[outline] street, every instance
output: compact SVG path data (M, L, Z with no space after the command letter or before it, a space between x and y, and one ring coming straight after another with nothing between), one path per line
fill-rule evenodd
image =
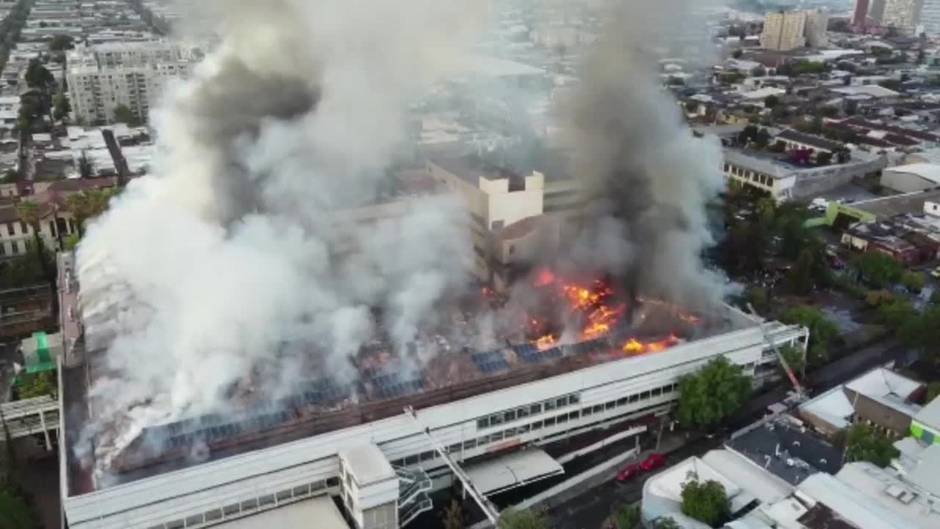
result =
M621 484L612 479L600 485L547 510L553 522L553 529L599 529L612 510L621 505L641 501L644 478ZM890 339L872 344L829 364L810 374L809 381L813 394L818 394L846 382L880 364L901 358L906 350L896 340ZM741 428L761 418L766 412L769 405L782 400L791 388L785 385L778 385L754 397L729 423L733 429ZM706 437L697 437L667 455L667 465L671 466L691 456L700 456L722 445L726 434L719 434L710 439ZM645 457L650 451L645 451L639 459Z

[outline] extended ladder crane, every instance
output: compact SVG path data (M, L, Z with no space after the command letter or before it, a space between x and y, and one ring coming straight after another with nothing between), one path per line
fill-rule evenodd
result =
M770 338L765 327L765 322L761 321L758 325L764 340L771 348L780 364L783 368L797 396L801 401L806 399L807 395L805 389L800 383L793 370L774 342ZM760 318L750 303L746 306L754 317Z

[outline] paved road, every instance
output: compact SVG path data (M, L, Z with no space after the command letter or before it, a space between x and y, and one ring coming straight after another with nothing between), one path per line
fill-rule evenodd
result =
M625 484L609 481L550 509L548 513L554 522L553 529L600 529L611 510L620 505L637 502L641 499L643 478ZM885 362L902 358L907 351L894 340L885 340L865 347L818 370L809 377L813 394L818 394L847 381ZM748 425L762 417L770 404L781 401L790 390L789 386L777 386L755 397L730 423L734 429ZM712 438L697 437L669 454L667 460L667 467L692 456L701 456L722 444L724 436L719 435Z

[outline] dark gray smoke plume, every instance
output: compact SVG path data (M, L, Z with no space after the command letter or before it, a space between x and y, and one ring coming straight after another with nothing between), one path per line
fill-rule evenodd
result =
M658 297L702 309L719 302L725 292L721 278L703 266L700 252L712 242L706 223L705 205L722 187L720 146L716 140L695 138L684 124L676 100L662 88L656 68L659 57L682 55L691 44L698 50L709 43L697 38L694 28L702 35L703 21L695 10L703 7L702 2L683 0L644 2L619 0L609 13L606 30L584 62L580 86L565 109L565 143L574 158L573 172L583 180L589 200L574 248L574 259L583 266L598 268L627 279L627 287L641 294Z

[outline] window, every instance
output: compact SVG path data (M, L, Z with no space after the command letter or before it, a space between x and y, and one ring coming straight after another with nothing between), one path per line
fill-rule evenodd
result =
M459 443L451 445L446 450L450 453L458 452L461 448L463 446Z
M292 491L294 496L300 496L307 495L310 489L309 485L303 485L294 487ZM399 460L399 466L401 466L401 461Z
M532 422L531 429L534 431L542 428L543 424L542 421L537 421L533 423Z
M657 397L661 395L662 393L662 388L657 388L659 387L652 389L651 396L653 397Z
M530 425L526 424L521 426L517 429L520 434L522 434L528 432L530 428Z
M222 509L215 509L209 511L205 513L205 521L208 522L219 520L222 518Z
M542 405L540 403L538 404L534 404L530 406L530 414L535 415L541 413L542 409Z
M555 403L557 408L561 408L565 406L566 406L568 401L566 397L562 397L557 399L556 399Z
M650 392L648 389L647 391L643 391L640 395L640 399L642 400L646 400L650 398Z
M516 416L518 419L522 419L528 417L529 415L529 409L525 408L520 408L516 410Z
M232 504L224 507L223 512L225 516L231 516L240 513L240 508L239 504Z
M242 502L241 505L242 511L247 511L256 510L258 506L257 499L251 499Z
M182 529L184 526L184 522L181 518L180 520L176 520L171 522L166 523L165 526L168 529Z
M185 522L187 527L193 527L197 525L201 525L204 521L203 514L199 514L186 518Z
M480 429L484 429L488 427L489 425L489 417L485 417L477 420L477 428Z
M569 420L574 420L578 419L579 415L579 411L576 410L569 413L568 416Z
M331 477L326 480L326 487L334 487L338 486L339 482L337 478L335 477Z
M557 423L560 424L564 423L568 421L568 416L564 414L557 417Z
M616 401L616 406L623 406L627 404L628 398L629 397L622 397Z
M516 417L516 413L515 410L509 410L504 413L504 418L505 422L509 422L514 421Z
M423 462L429 461L434 459L435 455L436 454L432 451L426 451L428 452L423 452L420 456L420 461Z
M556 408L555 404L556 403L552 401L548 401L544 403L544 409L546 412L554 410Z
M504 433L503 431L500 431L490 435L490 442L492 442L499 441L503 439Z
M463 445L464 450L467 450L475 448L477 443L475 439L471 439L464 442Z
M629 396L629 402L632 403L637 402L639 399L639 394L633 394Z
M614 408L615 406L615 402L613 401L609 402L606 402L604 406L606 410L610 410Z
M584 408L582 411L582 416L588 416L592 414L592 409L590 408Z
M556 420L553 416L544 420L544 425L545 427L549 427L554 425Z
M574 405L578 404L580 400L579 395L573 395L575 394L568 396L568 404L570 405Z
M598 404L600 405L595 405L592 409L594 413L600 413L604 410L603 405L602 405Z
M284 490L277 492L276 497L278 502L283 502L290 499L292 496L292 491L288 489L289 490Z
M273 506L275 502L275 498L273 494L267 494L259 498L259 506L264 507Z

